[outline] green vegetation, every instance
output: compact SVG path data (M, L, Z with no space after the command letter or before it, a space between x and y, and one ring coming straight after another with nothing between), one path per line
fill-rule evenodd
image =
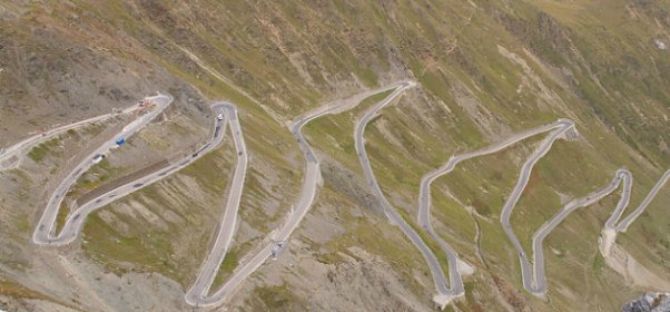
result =
M28 156L30 158L35 162L39 163L50 153L56 152L52 149L54 149L60 145L61 139L57 137L40 144L33 148L29 151Z
M321 190L313 208L316 213L322 213L328 206L344 208L338 209L336 217L341 223L345 230L342 234L338 234L325 243L311 243L317 251L316 258L321 263L338 265L347 259L359 259L357 255L352 251L351 247L358 247L363 249L367 252L382 258L400 275L406 285L415 295L420 295L422 288L416 280L415 274L420 274L425 277L427 282L432 285L430 274L424 264L423 259L419 253L407 253L408 248L413 248L410 242L406 240L399 230L384 220L376 220L367 207L360 207L339 190L335 189L335 186L327 182Z
M354 121L367 109L371 106L384 99L394 91L388 90L371 96L365 99L354 108L342 113L331 115L327 115L312 121L306 125L303 130L310 144L330 157L345 165L351 169L359 168L359 164L357 158L355 158L355 148L353 139L354 129Z
M0 295L2 295L11 298L16 298L32 300L42 300L62 305L74 310L78 309L70 303L57 299L21 285L12 281L0 279Z
M223 202L227 185L227 172L232 172L230 160L234 152L229 142L218 149L204 156L178 173L140 190L102 209L107 215L107 219L111 215L115 221L111 223L99 216L100 212L93 213L86 222L83 232L85 242L83 246L87 254L104 264L110 270L120 275L130 270L146 272L156 272L173 279L186 288L195 277L209 246L208 242L216 227L220 210L208 208L210 202ZM181 187L185 177L192 178L200 190L192 190ZM175 196L190 199L187 201L173 201ZM155 215L158 219L150 222L146 214ZM194 196L193 191L198 191L201 196ZM144 208L130 208L139 205ZM130 215L128 209L134 211ZM119 223L127 225L119 227ZM140 212L145 209L149 212Z
M307 126L306 132L310 137L310 142L318 142L313 145L320 149L322 148L328 151L327 155L332 155L335 159L348 166L350 170L359 171L359 165L354 148L353 135L354 126L352 121L360 117L360 114L370 106L382 100L388 96L391 91L387 91L367 98L363 101L354 109L348 112L332 116L327 116L320 119L316 120ZM413 222L414 218L407 215L403 210L399 210L404 219L414 228L433 251L442 265L445 272L448 272L448 263L446 257L433 240L428 237L426 233L419 229ZM387 181L391 181L403 184L405 188L418 190L418 182L419 178L414 170L415 178L411 179L405 174L399 172L391 177L386 176L391 173L387 171L381 173L375 171L380 182ZM385 149L391 149L394 147L384 144L383 140L365 139L370 141L369 145L370 155L385 155L386 151L381 151L374 149L381 145ZM372 136L380 139L381 133L374 131L379 128L373 128L376 121L372 121L369 132L375 132ZM315 139L312 137L326 137L336 144L323 144L324 140ZM397 253L389 252L385 252L386 256L397 255ZM412 139L408 137L402 137L408 142ZM366 233L358 233L362 236Z
M254 293L250 298L248 304L255 310L290 311L305 310L307 307L306 302L304 302L291 291L289 289L286 284L275 286L269 286L257 287L254 289Z
M214 291L224 284L224 283L229 277L237 267L239 263L239 258L244 255L253 250L255 246L259 243L258 240L253 240L243 243L245 244L236 245L231 248L229 248L216 276L212 284L210 289Z
M120 175L116 172L120 172L125 171L121 168L113 167L107 159L104 159L91 167L75 184L68 195L73 197L77 194L82 194L97 188L106 182L109 181L111 176Z
M57 233L62 229L66 222L68 216L70 212L70 209L65 202L61 203L56 219L56 224L55 229L56 227L56 233Z
M408 220L413 220L420 176L445 162L450 155L484 146L503 137L506 133L530 128L564 117L574 118L582 138L575 142L559 142L539 164L511 219L526 248L531 234L568 199L580 197L608 183L617 167L629 167L635 177L633 209L670 162L668 157L667 112L670 59L652 43L667 27L665 2L614 0L605 4L595 1L440 1L385 3L353 1L328 3L304 1L258 3L203 1L178 6L166 1L129 3L116 0L93 4L81 1L44 8L36 5L16 22L55 24L50 29L71 29L63 26L79 23L85 31L66 34L73 44L87 43L91 36L119 62L156 64L166 71L145 71L172 77L193 86L211 99L226 99L237 104L252 158L241 210L242 220L266 234L294 201L300 184L303 159L284 122L339 94L353 94L363 86L378 86L394 77L414 77L421 85L381 112L366 131L367 146L375 173L387 196ZM482 252L493 274L472 277L474 298L496 302L493 294L479 284L505 285L503 296L520 310L612 310L635 291L604 266L596 271L593 256L600 227L615 204L616 195L574 213L546 241L561 254L547 253L547 271L551 288L547 302L528 297L520 287L516 257L498 224L499 211L515 180L520 162L527 156L532 143L519 148L463 164L461 168L434 184L434 219L442 235L470 260L474 259L474 222L463 206L471 206L480 216ZM184 228L206 224L196 213L212 218L221 199L213 194L227 187L212 170L190 168L180 177L140 193L143 198L188 220ZM404 274L423 262L406 255L416 252L395 230L372 215L355 219L340 244L318 256L324 261L336 264L346 248L356 245L386 256ZM669 258L667 196L663 194L618 242L643 264L662 274ZM354 111L316 120L304 129L312 145L351 171L360 172L353 145L353 122L364 108L378 99L370 99ZM383 234L405 242L396 250L379 240ZM50 147L40 147L31 152L31 159L40 162ZM189 194L179 193L188 177L199 185ZM181 48L199 57L209 70L201 68ZM202 185L217 181L222 182L211 191ZM207 198L192 200L202 187ZM255 101L239 92L234 85L251 94ZM196 234L205 243L209 232ZM138 221L133 227L147 227L147 222ZM227 79L216 78L209 71L218 72ZM183 91L177 87L169 91L177 95ZM463 310L477 310L473 304Z
M98 215L94 214L89 217L86 223L86 240L84 244L84 248L95 260L99 260L99 254L106 254L113 253L118 262L114 264L106 261L105 264L111 271L119 273L124 273L129 270L138 269L142 271L161 272L167 276L179 281L190 278L190 276L185 276L178 263L168 257L173 251L170 243L166 237L148 235L144 236L128 235L119 234L117 229L103 221ZM123 265L123 261L134 263L137 268L130 268Z
M341 255L340 255L339 251L331 251L333 252L319 253L316 256L317 261L324 264L338 264L346 262L345 258Z
M348 249L353 246L364 248L368 252L381 257L393 268L395 273L400 275L406 283L405 287L407 287L416 294L420 293L422 288L413 277L414 272L419 272L425 276L427 280L431 279L430 274L420 255L416 253L408 253L407 250L413 247L397 229L385 222L371 223L370 223L365 216L352 219L347 227L347 233L327 243L326 248L326 255L336 252L342 253L355 258ZM338 259L329 259L335 263L337 263Z
M593 269L596 274L600 274L601 273L603 268L605 265L605 261L602 255L601 255L599 251L595 256L593 262Z

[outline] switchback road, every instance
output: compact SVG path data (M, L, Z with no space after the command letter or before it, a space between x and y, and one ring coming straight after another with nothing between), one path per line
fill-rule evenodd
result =
M73 123L51 129L29 137L11 146L4 149L0 149L0 171L8 169L18 165L22 156L29 152L32 148L57 136L68 131L97 122L101 122L118 115L131 113L139 108L139 104L135 104L123 110L119 113L110 113L101 115L83 120Z
M231 105L221 105L225 112L226 118L229 122L232 135L236 151L237 161L227 199L217 235L213 245L202 266L194 284L186 293L185 299L188 304L198 306L204 306L218 302L218 298L216 294L212 296L208 296L209 291L214 281L229 248L236 228L238 212L245 179L248 162L248 155L241 128L236 108Z
M536 285L533 281L531 267L529 261L523 248L510 223L511 215L514 207L518 202L524 189L527 185L533 168L538 161L548 153L556 140L565 136L570 129L574 130L574 123L570 120L563 119L558 121L556 125L557 129L553 131L541 142L539 146L531 155L522 166L519 178L509 197L502 208L500 220L504 231L518 253L521 269L523 287L532 294L539 296L543 296L547 285Z
M290 126L290 130L296 139L305 158L305 170L302 187L298 198L291 210L284 225L271 233L267 244L259 250L245 262L238 265L221 287L208 297L202 292L189 291L186 298L189 304L201 307L210 307L222 304L239 286L245 280L273 255L278 250L285 248L288 240L293 231L297 228L313 203L321 180L319 161L316 155L302 133L302 128L311 121L325 115L338 113L352 108L371 95L410 84L409 82L400 82L381 88L367 91L347 99L333 102L320 107L296 119Z
M451 300L449 289L443 270L436 256L419 235L403 218L388 201L378 183L374 174L365 148L364 133L366 127L369 123L378 113L382 109L388 105L406 90L417 85L411 82L397 89L385 99L367 110L357 122L354 135L355 147L367 183L377 200L381 205L387 218L394 224L398 226L409 240L417 247L428 264L437 292L433 299L436 303L442 307L446 306Z
M564 221L570 213L580 208L589 206L599 201L613 192L618 188L622 181L630 178L630 173L624 169L619 169L610 184L605 187L582 198L571 201L567 204L551 219L540 227L535 233L532 240L533 260L533 274L532 279L535 286L534 292L545 294L547 290L546 276L545 271L543 245L544 240L560 223ZM629 196L629 194L622 194L622 196Z
M82 215L75 212L66 222L66 226L60 234L55 234L58 212L67 192L80 176L96 163L96 158L100 155L106 155L109 151L117 146L116 141L117 137L122 137L127 138L133 135L161 113L174 100L170 95L159 95L145 99L157 105L148 113L140 117L124 127L118 135L105 142L79 164L75 168L57 187L52 194L33 234L32 240L34 244L45 245L64 245L75 239L83 221ZM94 199L89 207L95 206L96 203ZM79 207L82 213L87 212Z
M458 254L433 229L430 218L431 201L430 186L438 178L453 171L460 162L473 158L498 152L524 139L547 132L551 132L523 164L517 183L503 206L500 220L504 231L518 252L524 289L535 295L543 296L547 289L544 267L543 241L569 214L579 208L589 206L615 191L623 183L622 196L611 216L604 225L601 252L608 254L609 247L615 242L617 233L624 232L643 212L670 178L670 169L663 175L638 207L623 220L619 221L629 203L633 177L626 169L620 169L609 185L580 199L573 200L534 233L532 242L533 256L532 266L510 224L512 211L527 185L533 168L538 161L547 154L556 140L576 133L573 121L565 119L518 134L479 150L451 157L446 164L422 177L419 197L417 221L437 242L449 261L449 284L436 256L414 229L402 217L388 201L376 179L365 148L364 133L366 127L379 112L407 90L417 85L412 81L405 81L359 94L348 99L327 104L298 118L289 126L305 158L305 171L301 191L284 224L269 234L266 244L233 271L230 278L218 289L210 295L210 289L231 244L237 224L237 217L247 169L248 156L236 108L231 103L217 102L211 106L215 116L212 138L194 153L165 167L116 188L88 201L69 214L60 233L56 233L58 211L67 192L80 176L92 167L100 155L105 155L116 146L116 137L128 138L139 131L162 112L173 100L171 96L161 94L145 99L157 104L151 111L130 123L116 136L99 147L72 170L53 192L33 234L33 243L41 245L60 246L73 242L79 234L88 215L116 200L154 183L176 172L221 145L225 129L230 128L236 150L237 162L216 237L193 285L184 296L188 304L200 307L218 306L270 257L285 247L291 235L308 212L315 199L321 179L319 160L301 131L308 122L325 115L338 113L353 108L370 95L394 89L390 95L367 110L355 125L354 138L356 151L367 183L390 221L397 226L419 250L428 264L437 292L433 300L442 307L464 294L463 282L458 267ZM42 134L30 137L0 152L0 163L26 152L36 145L67 130L110 118L114 114L106 114L50 130ZM135 106L124 110L124 114L136 110Z
M420 184L417 223L429 233L434 240L436 240L447 257L449 264L450 287L445 295L451 299L462 296L465 293L461 274L458 269L458 256L454 249L436 233L430 220L431 198L430 187L436 179L453 171L460 162L467 160L499 152L525 139L559 128L563 127L570 121L562 119L554 123L542 126L520 133L514 135L502 141L475 151L453 156L442 166L434 170L423 176Z

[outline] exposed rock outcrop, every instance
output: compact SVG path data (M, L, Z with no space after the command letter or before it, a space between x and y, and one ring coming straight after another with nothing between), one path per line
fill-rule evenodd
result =
M629 302L622 307L622 312L666 312L670 311L670 293L647 292L640 297Z

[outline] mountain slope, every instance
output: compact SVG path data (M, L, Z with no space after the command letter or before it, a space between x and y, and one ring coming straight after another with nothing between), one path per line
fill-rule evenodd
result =
M157 90L175 95L175 102L164 115L110 157L105 167L93 170L78 186L86 190L86 181L103 184L188 153L207 137L210 101L225 99L237 104L250 156L237 234L216 283L220 283L283 222L298 196L305 160L286 124L312 108L402 79L414 79L420 86L408 91L369 125L365 138L373 169L388 198L408 222L415 222L420 178L456 154L483 147L516 133L566 117L575 121L580 137L574 141L559 141L538 164L511 220L521 242L529 242L534 231L568 201L607 185L617 168L626 167L635 175L630 212L669 166L670 51L659 48L658 41L670 46L670 2L666 1L361 1L293 1L284 3L252 1L114 1L0 2L0 145L7 146L34 132L128 106ZM183 292L191 285L217 227L235 160L231 142L177 174L110 205L89 219L81 241L64 248L41 248L30 243L30 235L55 184L101 137L83 130L60 138L43 160L25 159L18 168L0 173L0 275L0 303L28 311L50 303L81 310L184 310ZM314 120L304 131L322 160L323 185L312 209L276 262L271 260L248 279L227 305L243 310L431 310L434 286L422 257L396 227L390 226L365 184L353 145L354 121L383 93L347 112ZM523 163L541 138L534 138L497 154L466 162L453 173L437 180L433 187L433 225L476 272L465 279L466 296L455 304L460 311L523 310L531 311L614 310L649 287L634 284L608 267L598 252L598 234L619 199L615 193L593 206L575 212L549 236L545 244L549 291L544 301L523 290L517 256L503 233L497 218ZM666 260L670 258L667 203L670 195L664 191L618 241L638 262L664 281L670 277Z

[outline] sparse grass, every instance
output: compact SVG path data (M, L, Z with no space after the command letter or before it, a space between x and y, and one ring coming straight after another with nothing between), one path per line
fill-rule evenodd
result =
M73 187L71 191L72 195L80 193L84 193L92 190L100 186L104 183L109 180L111 176L115 176L118 175L118 172L125 171L121 168L113 167L107 159L103 159L103 160L96 164L91 167L77 182Z
M20 299L35 300L40 300L54 303L68 308L74 310L79 310L71 304L49 296L34 290L26 287L20 284L15 282L2 279L0 282L0 295L10 298Z
M210 65L259 98L269 110L289 119L329 94L332 84L350 80L352 73L369 86L388 78L387 68L408 68L427 91L406 106L417 107L420 122L411 119L412 110L385 109L381 118L371 124L366 137L375 173L397 207L411 208L420 175L442 162L456 149L480 146L485 141L476 117L470 116L455 100L454 85L461 82L496 120L518 131L565 115L574 116L588 146L559 145L538 165L535 189L529 189L515 211L513 223L525 237L560 206L554 191L576 197L602 185L620 165L633 170L635 183L632 208L649 189L660 171L670 165L664 146L668 141L665 121L670 59L649 42L658 35L656 22L664 11L662 3L640 3L616 0L604 6L599 2L578 1L565 2L543 1L500 3L405 2L382 6L375 3L322 3L296 2L252 4L207 1L178 8L168 3L140 3L130 11L120 0L93 5L79 0L73 10L82 22L91 22L92 30L112 28L143 44L140 49L113 48L112 53L125 59L143 59L164 66L171 74L197 87L210 98L226 98L240 105L250 149L258 161L272 163L268 171L282 172L281 179L297 191L300 178L295 160L300 159L296 144L282 125L273 121L261 108L185 59L172 43L188 47ZM556 242L578 240L572 244L561 245L562 258L549 257L551 289L561 288L590 301L613 302L611 306L583 305L584 300L571 300L569 296L551 292L549 304L529 298L530 310L616 310L624 292L615 290L616 296L602 295L612 289L589 283L593 274L586 252L595 249L573 233L597 232L613 202L571 215L548 239ZM497 186L509 184L508 165L501 169L491 160L459 175L463 186L449 186L459 199L493 221L482 221L484 249L494 269L518 285L518 264L496 221L508 189ZM619 241L643 263L652 265L667 257L667 211L661 208L668 199L663 197ZM359 170L351 138L353 117L342 114L341 120L317 121L307 130L315 146L349 168ZM434 195L436 217L450 229L447 238L471 237L471 224L453 201ZM519 65L499 55L498 44L524 59L545 84L561 99L547 99ZM50 17L70 24L70 9L59 8ZM603 285L626 285L602 270ZM295 57L311 79L303 79L289 57ZM249 188L267 197L258 179L251 179ZM545 71L524 53L524 48L541 60L549 70ZM292 192L274 188L269 195ZM310 32L295 31L307 23ZM250 18L261 19L264 23L247 23ZM260 222L262 215L254 215L253 223ZM399 142L387 142L388 134ZM566 84L554 83L553 76ZM480 297L493 297L480 291Z
M87 221L85 226L86 240L84 243L84 247L88 254L95 260L101 260L100 255L113 253L114 259L118 259L116 263L107 261L103 261L106 267L117 274L122 274L130 270L139 269L139 271L161 272L167 276L179 281L189 277L180 276L185 273L180 269L178 264L167 257L172 253L172 247L166 237L145 235L147 236L124 235L120 233L112 226L108 224L101 219L96 214L92 214ZM133 263L136 268L130 268L122 264L125 262Z
M407 248L414 248L404 237L397 234L390 235L387 233L399 233L398 229L383 221L372 224L364 218L355 218L349 222L348 230L346 234L328 243L326 248L352 255L346 250L352 246L357 246L361 248L365 248L368 252L381 257L394 268L395 272L407 278L405 286L412 290L416 293L420 293L421 286L411 277L415 271L421 272L430 280L430 274L418 254L407 253Z
M398 229L384 220L379 220L364 210L362 215L353 212L366 207L357 207L351 200L333 188L332 184L327 184L321 189L313 210L320 210L325 205L344 208L337 210L337 217L346 231L342 235L337 235L325 243L313 244L318 249L317 260L323 263L334 264L342 263L346 257L359 258L350 251L350 247L359 247L374 255L381 257L388 263L401 278L405 286L415 294L420 296L422 287L416 279L415 274L418 273L426 277L426 282L430 281L430 274L423 264L423 258L417 253L409 253L405 250L413 247L404 237Z
M118 229L118 224L104 222L95 212L89 217L83 230L85 241L83 248L92 258L101 262L110 270L118 274L123 274L130 270L159 273L178 282L185 288L189 286L208 251L208 241L216 226L217 218L211 218L219 213L218 209L204 208L215 198L219 199L224 196L228 181L227 177L231 167L230 160L232 152L225 142L222 147L206 155L174 175L167 177L162 181L144 188L102 209L110 211L117 221L127 225L128 233ZM153 225L143 218L132 218L117 207L121 205L134 202L160 216L160 210L169 209L172 215L179 219L172 221L161 216L162 222L166 222L167 228ZM189 198L184 201L174 202L171 198L177 195L181 198L190 192L188 189L170 193L180 182L180 176L193 178L206 198ZM186 236L191 237L188 248L182 245Z
M53 153L55 148L60 145L61 139L57 137L49 140L40 144L33 148L29 151L28 156L30 158L35 162L40 163L49 153Z
M344 263L345 259L340 255L338 251L332 251L334 252L318 253L316 256L317 261L324 264L337 264Z
M23 216L16 218L16 220L14 223L17 230L23 233L28 233L32 230L31 227L31 223L28 217L29 216Z
M240 257L250 252L257 243L256 241L248 241L243 244L233 246L229 248L216 276L211 286L211 291L216 291L219 287L223 285L237 267L239 263Z
M592 267L595 273L600 275L603 268L605 265L605 261L603 257L600 253L601 252L597 252L595 255L593 262L593 266Z
M58 234L65 224L70 211L69 207L65 204L65 200L64 202L62 202L58 211L56 221L56 234L57 232Z
M305 126L303 130L310 145L317 149L322 151L330 157L332 157L349 168L358 170L360 165L355 157L355 150L353 138L354 128L354 122L366 109L385 98L393 92L393 90L389 90L371 96L365 99L354 108L348 111L332 115L327 115L312 121Z
M322 144L323 140L318 140L310 137L310 142L317 142L314 147L328 149L328 154L332 156L342 163L349 166L349 168L358 171L359 164L353 146L353 122L361 112L365 110L370 106L386 98L393 90L371 96L363 100L356 108L351 111L332 116L327 116L317 120L307 126L307 132L312 137L311 133L319 133L315 137L324 136L336 142L338 144ZM432 240L427 239L426 235L421 231L417 231L423 238L435 253L447 272L446 259L442 253ZM390 250L386 252L379 252L390 256L399 256L399 253ZM368 233L364 231L358 234L364 238ZM397 177L400 181L405 180L401 177ZM411 220L409 223L416 228ZM362 231L362 227L355 230ZM402 210L400 214L405 214ZM407 215L404 220L408 220Z
M219 269L219 272L212 286L212 289L215 289L225 281L225 276L231 274L238 264L238 253L236 249L230 249L227 253Z
M285 283L277 286L268 286L256 287L253 294L247 303L252 307L257 310L288 311L306 310L307 306L307 303L303 301L292 292Z
M0 294L11 297L19 298L34 299L41 299L43 300L48 298L46 296L33 290L27 288L14 282L4 280L0 280Z

